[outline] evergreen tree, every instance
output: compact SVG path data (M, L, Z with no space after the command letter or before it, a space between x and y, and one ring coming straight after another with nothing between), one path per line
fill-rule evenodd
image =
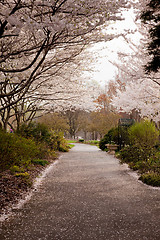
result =
M160 68L160 1L158 0L150 0L145 11L142 12L141 18L145 24L150 24L149 31L150 38L147 49L148 49L148 53L151 57L151 59L145 67L145 69L147 73L154 72L158 72L158 71Z

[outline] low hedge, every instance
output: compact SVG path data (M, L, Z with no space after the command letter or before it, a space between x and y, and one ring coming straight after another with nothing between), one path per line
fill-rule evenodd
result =
M11 168L14 166L26 168L31 164L31 160L34 159L41 159L49 157L49 152L47 147L42 144L38 144L33 141L35 140L24 138L12 133L6 133L2 131L0 131L0 170L1 172Z

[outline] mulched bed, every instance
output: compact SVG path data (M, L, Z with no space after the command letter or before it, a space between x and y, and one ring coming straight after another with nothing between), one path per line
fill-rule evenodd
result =
M32 182L33 184L34 180L46 167L40 165L36 165L32 167L31 170L27 171L29 174L30 175L29 180L27 180L22 177L17 177L14 175L8 170L1 173L0 174L0 215L4 213L9 207L12 207L12 205L18 203L18 201L22 198L22 194L23 195L29 191L32 187ZM51 163L55 160L50 160L49 163Z
M0 179L0 214L2 213L2 209L3 210L11 204L9 203L16 203L18 197L19 198L21 196L22 192L26 192L28 190L28 186L27 185L23 180L22 178L18 178L10 174L8 173L10 172L7 172L3 173Z

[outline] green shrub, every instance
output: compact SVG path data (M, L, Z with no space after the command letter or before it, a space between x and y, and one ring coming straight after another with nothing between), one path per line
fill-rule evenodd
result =
M104 137L104 138L101 139L99 143L99 148L104 151L106 148L105 144L109 143L108 142L108 138L106 134Z
M47 148L41 145L37 144L31 139L26 139L15 134L3 133L5 132L0 131L0 167L1 171L3 171L9 169L14 166L16 166L26 168L31 164L31 159L39 158L43 158L47 156L48 152Z
M147 120L145 121L141 121L140 123L136 123L130 127L128 133L129 131L129 137L132 145L136 145L141 147L144 149L150 149L154 147L158 142L159 138L159 132L156 128L154 124L154 123L151 122Z
M130 142L131 144L127 151L128 156L127 157L129 162L132 161L134 162L139 161L145 161L147 162L151 157L155 155L155 150L154 146L158 143L159 139L159 133L154 124L148 121L143 121L139 123L136 123L130 127L128 131L129 135ZM124 154L122 150L122 158Z
M104 136L99 142L99 148L104 151L106 148L106 146L105 145L109 143L113 143L111 142L118 144L118 128L112 128L112 129L108 131L108 133L104 135Z
M156 151L154 147L158 142L159 133L157 129L155 128L154 124L149 122L150 121L142 121L144 122L137 123L131 126L128 131L131 145L122 149L120 155L121 155L121 159L125 161L126 162L134 162L144 161L148 162L150 158L154 157L156 153Z
M51 134L48 128L45 124L41 123L38 123L32 122L27 125L28 124L22 124L20 128L18 133L22 136L26 138L32 138L37 142L44 142L49 143L50 138Z
M150 164L148 162L144 161L139 161L135 163L133 162L129 163L130 168L134 170L134 171L138 170L139 173L144 173L150 170Z
M118 139L119 137L117 144L119 143L119 144L121 148L124 147L126 146L124 145L129 145L130 143L128 129L130 128L126 126L119 126L119 130L118 137L119 135Z
M139 146L128 146L124 148L120 151L120 156L122 161L127 162L127 163L132 162L137 163L135 162L143 161L144 152L143 149L138 147Z
M142 121L144 122L137 123L130 127L128 131L129 132L130 144L131 145L125 148L120 151L120 157L122 162L127 162L132 169L134 170L138 170L138 172L142 174L140 178L139 179L143 181L143 182L153 186L160 186L160 154L157 147L154 146L158 143L159 133L154 124L148 121Z
M44 151L45 153L45 148L55 151L60 151L65 152L69 150L68 144L66 140L64 139L63 135L65 135L61 132L58 132L50 130L48 128L45 124L41 123L31 123L27 125L25 124L22 125L19 131L19 134L26 138L30 138L35 140L37 143L41 143L42 148ZM40 158L42 158L41 156ZM42 153L42 150L41 151Z
M46 159L51 157L55 159L55 151L60 151L64 152L69 151L69 147L67 142L64 138L62 133L57 133L49 131L43 124L37 123L32 123L28 125L22 125L18 134L14 133L14 134L7 133L0 131L0 172L10 169L12 173L13 172L21 172L20 168L21 169L28 169L31 164L32 159ZM41 161L41 164L45 164L45 162Z
M149 185L156 186L160 186L160 174L158 173L153 172L149 172L149 173L142 174L139 179L145 183Z
M51 132L50 142L49 145L50 143L50 148L56 151L67 152L69 151L69 146L67 141L64 137L62 132L57 132L59 133L52 131Z
M50 163L46 160L38 159L32 159L32 163L35 164L39 165L44 166Z
M84 139L79 139L79 142L83 143L84 141Z

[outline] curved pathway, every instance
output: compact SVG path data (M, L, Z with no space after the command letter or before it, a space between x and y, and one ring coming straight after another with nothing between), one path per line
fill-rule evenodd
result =
M160 240L160 190L149 187L140 182L130 174L131 171L127 169L124 165L120 165L117 159L100 150L96 147L82 144L78 144L68 153L63 154L58 162L46 176L43 181L38 191L35 191L31 199L20 209L16 213L14 217L2 224L0 235L1 240Z

